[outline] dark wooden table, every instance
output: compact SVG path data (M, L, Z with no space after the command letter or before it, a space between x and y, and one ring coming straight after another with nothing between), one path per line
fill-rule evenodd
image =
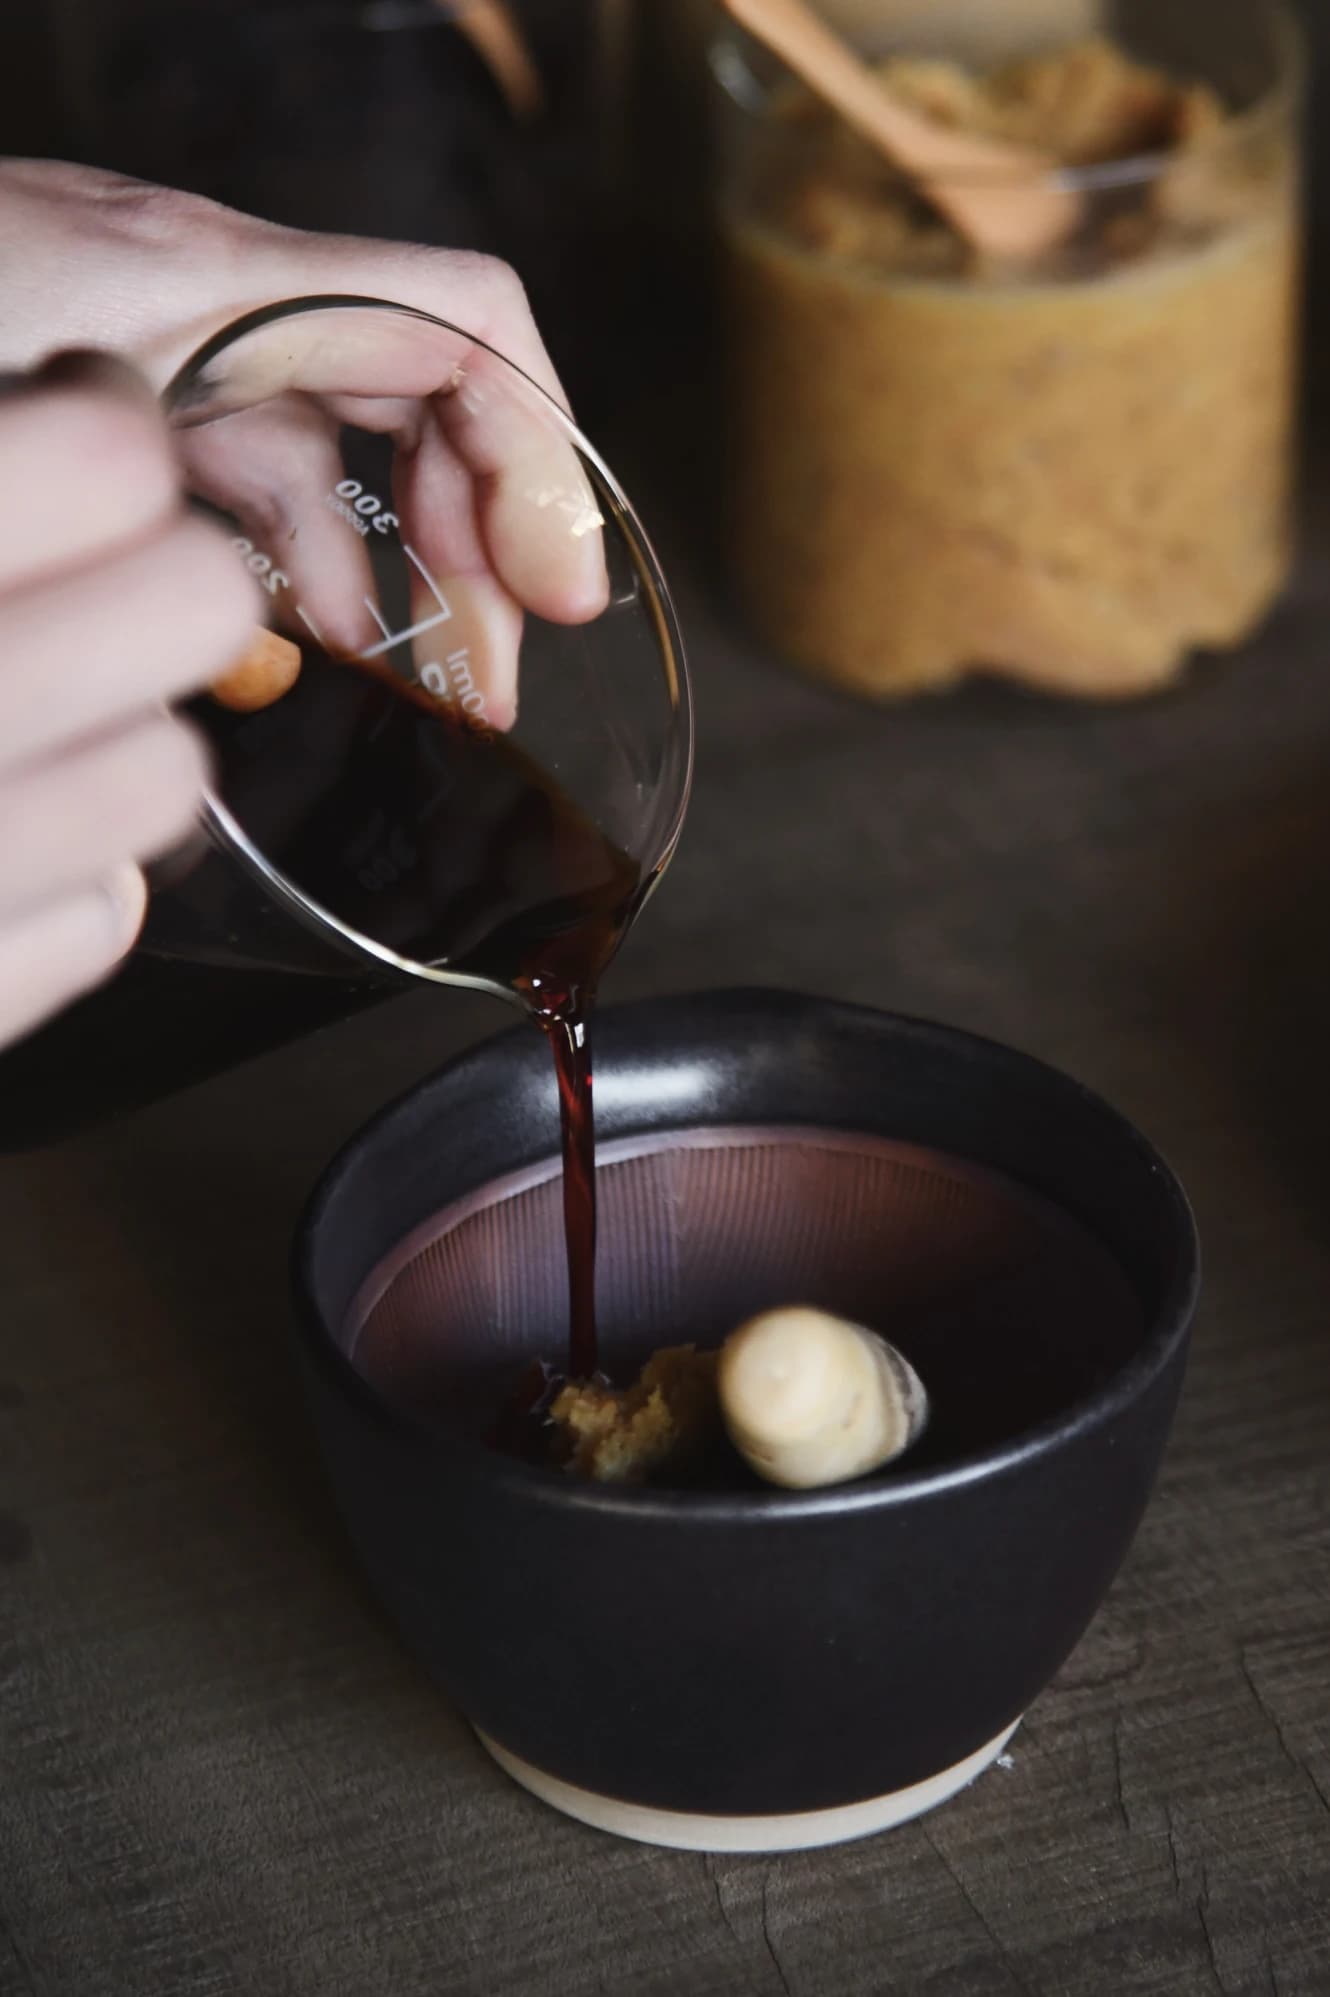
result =
M1325 1997L1330 1990L1330 1136L1330 572L1313 564L1269 633L1241 659L1202 670L1178 697L1120 713L1070 711L978 690L944 703L874 714L807 687L754 657L686 590L700 709L700 776L685 849L614 976L612 996L743 980L809 988L942 1017L1029 1047L1110 1094L1162 1144L1191 1186L1206 1241L1209 1279L1188 1391L1158 1497L1105 1611L998 1768L944 1813L882 1839L811 1856L716 1860L619 1844L553 1816L502 1779L396 1643L347 1558L287 1367L284 1259L293 1212L328 1150L384 1099L505 1015L462 996L406 1001L58 1152L0 1165L0 1991L19 1997L195 1997L233 1991L327 1997L545 1993L882 1993Z
M1203 669L1178 696L1122 712L1072 711L979 689L939 704L875 714L803 685L754 655L693 587L681 592L697 678L701 762L683 853L613 976L609 998L739 981L799 987L936 1016L1028 1047L1109 1094L1163 1146L1190 1185L1205 1239L1209 1271L1190 1382L1155 1504L1103 1614L997 1769L943 1813L881 1839L809 1856L716 1860L619 1844L553 1816L501 1778L397 1644L350 1563L288 1371L285 1255L293 1215L324 1157L368 1112L507 1015L462 995L406 1001L61 1150L0 1168L0 1997L592 1997L1002 1997L1328 1996L1330 1976L1330 566L1309 559L1292 600L1244 657ZM304 140L288 160L245 161L284 218L425 234L436 184L419 157L367 179L360 156L310 177ZM153 169L243 199L220 162ZM1313 506L1308 547L1325 546L1324 510Z

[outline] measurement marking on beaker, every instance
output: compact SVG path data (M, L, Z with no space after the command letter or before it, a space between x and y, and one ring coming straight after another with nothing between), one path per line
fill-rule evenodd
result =
M452 617L451 609L434 615L400 632L392 633L381 642L359 652L355 655L362 660L370 660L385 653L394 647L426 632Z
M437 612L398 632L393 632L373 599L367 596L362 600L381 635L381 641L359 651L355 656L364 661L371 660L435 628L453 617L452 609L416 550L403 540L401 544L404 553L424 581L439 607ZM327 646L315 623L303 606L296 605L297 614L320 646L326 650ZM395 521L395 516L379 515L376 526L386 519Z
M434 578L418 554L411 545L403 540L401 545L405 554L422 578L439 605L443 618L450 618L453 614L451 608L439 588Z
M450 608L399 632L392 632L371 600L365 597L364 602L379 629L384 635L382 641L355 654L360 660L368 660L382 655L397 645L418 636L452 617ZM303 606L296 605L297 614L320 646L327 650L327 645L314 621Z

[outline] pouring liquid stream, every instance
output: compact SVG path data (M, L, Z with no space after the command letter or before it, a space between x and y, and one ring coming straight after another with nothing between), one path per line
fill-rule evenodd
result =
M588 1005L553 1016L544 1024L553 1049L560 1106L564 1220L569 1282L568 1375L575 1379L590 1379L598 1370L595 1276L597 1217L592 1069Z
M573 800L555 778L512 740L469 723L382 672L372 676L305 646L302 676L283 699L256 714L236 715L201 700L193 710L214 748L222 796L253 842L309 899L404 959L485 979L518 995L548 1038L554 1059L561 1124L569 1303L567 1377L589 1379L599 1366L595 1303L596 1203L590 1024L596 987L644 896L643 870ZM546 1368L539 1394L529 1379L518 1394L529 1409L560 1376Z

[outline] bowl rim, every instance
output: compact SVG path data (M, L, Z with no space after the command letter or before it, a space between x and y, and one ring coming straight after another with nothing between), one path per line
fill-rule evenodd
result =
M603 1008L629 1025L711 1010L720 1024L728 1011L755 1009L806 1025L869 1024L894 1039L1023 1071L1068 1094L1116 1129L1172 1211L1176 1247L1160 1300L1133 1355L1109 1379L1059 1412L1012 1437L930 1470L911 1471L907 1460L885 1477L806 1492L771 1489L715 1492L594 1483L559 1475L490 1449L480 1440L448 1432L386 1399L351 1362L327 1324L315 1298L314 1267L322 1231L346 1178L376 1145L426 1097L534 1037L528 1022L485 1037L399 1095L347 1137L315 1183L296 1222L290 1262L298 1332L305 1350L325 1377L375 1423L420 1454L469 1466L477 1479L522 1501L562 1509L679 1522L775 1525L916 1505L1009 1477L1112 1424L1137 1403L1186 1351L1201 1284L1201 1252L1194 1212L1176 1173L1136 1125L1095 1091L1033 1055L969 1031L888 1010L776 988L732 987L649 998Z

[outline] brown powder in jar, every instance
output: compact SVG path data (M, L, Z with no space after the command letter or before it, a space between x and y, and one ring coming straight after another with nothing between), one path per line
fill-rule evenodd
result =
M1077 167L1155 153L1162 163L1086 200L1086 228L1046 269L1015 272L985 264L911 187L820 106L792 94L780 110L793 141L726 222L733 354L732 559L742 598L758 630L795 662L875 697L945 686L981 668L1064 693L1123 697L1168 683L1194 648L1236 645L1265 614L1288 573L1300 235L1291 134L1239 132L1212 91L1144 68L1101 39L975 76L952 64L895 61L884 67L892 88L936 119L1043 149Z

